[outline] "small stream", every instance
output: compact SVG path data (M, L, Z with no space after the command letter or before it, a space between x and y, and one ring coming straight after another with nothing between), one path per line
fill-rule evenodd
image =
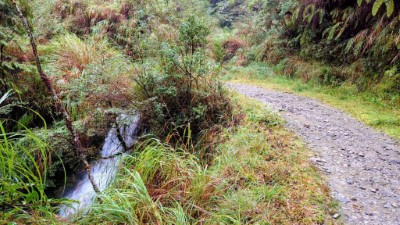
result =
M137 137L139 117L138 115L130 115L122 114L117 119L117 124L131 124L129 125L121 126L118 128L114 128L110 129L105 139L100 155L100 159L91 163L91 171L100 190L104 191L112 181L116 174L121 161L124 156L124 149L122 143L118 140L117 129L119 129L120 134L126 145L128 148L132 148ZM62 197L78 201L80 203L73 203L72 207L62 206L60 209L59 215L65 218L83 209L83 211L91 205L95 198L96 194L88 177L88 176L84 171L80 179L75 186L66 191Z

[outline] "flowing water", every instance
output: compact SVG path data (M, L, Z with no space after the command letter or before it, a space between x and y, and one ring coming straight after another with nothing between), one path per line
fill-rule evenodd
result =
M95 179L96 183L101 191L105 190L117 173L118 167L123 157L123 152L124 150L123 145L119 140L117 134L117 128L123 140L128 148L132 147L137 136L139 116L137 115L132 116L123 114L117 118L117 124L130 124L116 128L112 128L108 133L101 151L100 153L101 159L91 163L91 171ZM96 196L96 194L86 173L82 177L72 189L67 191L63 197L72 200L79 201L79 203L73 203L72 207L62 206L60 210L59 215L65 218L81 210L84 210L93 203Z

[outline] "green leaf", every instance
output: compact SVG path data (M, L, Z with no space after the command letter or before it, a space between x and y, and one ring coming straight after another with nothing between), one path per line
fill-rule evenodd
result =
M384 2L386 0L376 0L373 6L372 11L372 15L375 16L376 16L377 13Z
M357 1L358 6L362 6L361 5L363 1L364 0L357 0Z
M394 1L392 0L386 0L385 4L386 4L387 13L387 17L389 17L393 14L394 10Z

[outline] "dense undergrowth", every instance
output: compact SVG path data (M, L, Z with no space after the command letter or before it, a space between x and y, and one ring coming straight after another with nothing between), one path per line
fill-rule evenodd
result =
M247 19L234 23L234 33L226 35L225 42L234 43L237 47L229 51L236 54L238 65L245 65L252 61L267 62L280 65L280 74L301 79L304 82L317 82L322 85L331 86L348 85L353 86L360 92L367 92L372 93L384 103L398 105L400 100L399 71L399 24L400 20L398 3L394 1L300 1L284 1L275 0L271 1L219 1L215 11L222 22L226 16L233 16L228 13L238 9L247 9L240 14L245 14Z

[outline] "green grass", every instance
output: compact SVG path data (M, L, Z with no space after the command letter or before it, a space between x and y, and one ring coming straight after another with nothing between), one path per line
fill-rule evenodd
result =
M211 162L204 166L198 157L190 151L174 148L152 139L145 142L126 158L114 184L101 196L101 201L95 203L88 215L79 215L72 220L79 224L273 224L326 224L341 223L332 220L330 215L337 212L337 204L331 199L328 188L319 171L308 161L312 154L297 138L282 126L283 122L276 114L272 113L263 105L244 97L236 96L233 101L240 103L241 109L237 112L242 119L240 126L227 128L214 138L219 143L214 150Z
M46 177L51 159L46 142L34 134L32 130L25 128L17 133L6 133L2 120L0 123L0 204L1 208L0 213L0 224L35 224L56 223L56 218L54 214L55 209L52 206L60 203L64 200L56 200L48 198L45 192L46 186Z
M296 78L292 79L283 75L275 74L273 68L266 64L252 64L247 67L234 67L226 71L225 79L234 82L251 84L275 90L295 93L304 96L316 99L342 110L348 113L361 122L387 134L393 138L400 139L400 106L393 103L388 103L371 93L367 92L358 92L354 86L348 84L344 84L340 86L331 86L321 85L314 82L305 83Z

